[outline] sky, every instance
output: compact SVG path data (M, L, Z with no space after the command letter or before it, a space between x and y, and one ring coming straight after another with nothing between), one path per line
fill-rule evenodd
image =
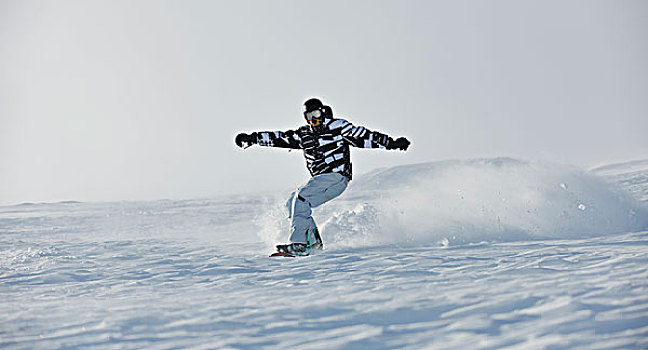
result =
M241 150L232 142L238 132L289 130L304 124L300 106L309 97L319 97L350 122L397 137L406 136L413 142L409 151L352 150L355 177L376 168L438 160L504 157L571 164L587 169L603 164L648 158L648 1L522 1L518 0L476 1L172 1L0 0L0 205L28 202L142 200L203 198L229 194L288 191L309 178L301 152L257 147Z

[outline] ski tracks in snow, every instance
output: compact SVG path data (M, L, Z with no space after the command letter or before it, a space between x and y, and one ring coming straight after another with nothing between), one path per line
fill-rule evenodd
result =
M400 349L601 348L646 348L648 331L648 232L593 239L479 244L449 247L419 245L370 247L365 249L330 249L309 257L292 259L272 259L246 245L229 244L219 247L207 247L191 242L144 240L105 242L14 242L13 246L2 245L1 303L0 346L6 348L190 348L270 349L274 348L327 349L335 348ZM248 256L230 253L247 250Z

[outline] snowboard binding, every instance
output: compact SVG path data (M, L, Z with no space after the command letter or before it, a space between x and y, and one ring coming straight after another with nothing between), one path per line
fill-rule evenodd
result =
M279 245L276 246L277 252L272 254L271 257L280 256L289 257L304 256L308 256L314 250L322 250L324 247L320 236L316 227L313 231L313 235L315 239L315 243L311 243L309 234L307 237L307 243L294 243Z

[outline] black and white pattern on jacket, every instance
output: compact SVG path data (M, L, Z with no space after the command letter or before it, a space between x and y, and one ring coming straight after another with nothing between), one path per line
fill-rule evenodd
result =
M349 146L364 148L386 148L393 139L385 134L369 130L361 126L355 126L346 120L342 119L327 119L320 131L313 131L309 125L300 127L296 130L265 132L257 132L257 141L260 146L275 147L297 149L302 149L306 160L307 167L312 176L334 172L342 174L351 180L352 176L352 169Z

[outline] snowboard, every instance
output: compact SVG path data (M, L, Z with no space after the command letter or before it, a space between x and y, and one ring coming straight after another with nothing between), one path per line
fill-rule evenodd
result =
M296 255L285 252L281 252L279 251L273 253L268 257L285 257L294 258L298 256L308 256L312 254L314 252L323 250L323 246L324 247L322 243L317 243L313 245L307 255ZM281 245L277 246L277 250L281 250L279 249Z
M297 256L288 253L276 252L272 254L268 257L283 257L294 258Z

